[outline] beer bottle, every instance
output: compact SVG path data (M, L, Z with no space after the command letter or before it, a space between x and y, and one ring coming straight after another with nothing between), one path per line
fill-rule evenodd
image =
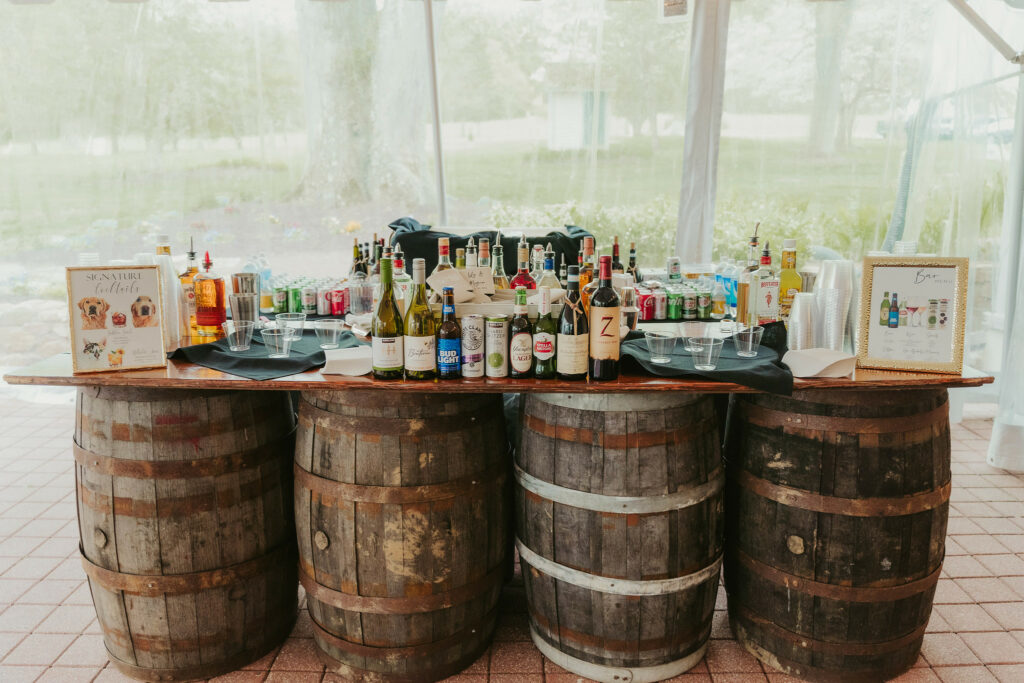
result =
M531 376L533 350L532 327L528 317L527 290L525 286L516 286L516 302L513 310L514 314L509 331L510 340L509 352L510 376L514 378L522 378Z
M380 294L371 324L372 344L372 364L373 374L376 379L401 379L403 375L404 353L404 344L403 325L393 290L392 259L380 259Z
M438 330L437 353L438 376L442 379L456 379L461 377L461 328L455 316L454 291L452 287L444 287L442 291L442 321Z
M534 326L533 341L533 372L535 377L539 379L547 379L555 377L556 371L556 343L557 325L551 314L551 288L547 286L541 286L539 290L540 298L537 321Z
M611 256L600 256L599 284L590 301L589 324L590 330L589 369L590 379L600 381L617 379L619 374L620 312L619 298L612 286Z
M406 377L410 379L433 379L436 375L436 326L434 317L427 301L425 278L425 260L417 257L413 262L413 292L404 323L405 332L404 347Z
M556 350L556 370L559 378L565 380L586 379L588 368L589 330L587 318L583 311L579 289L579 266L569 266L567 276L567 288L565 300L558 320Z

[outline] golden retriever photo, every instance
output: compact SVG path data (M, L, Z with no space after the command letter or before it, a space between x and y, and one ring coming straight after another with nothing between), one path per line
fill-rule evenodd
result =
M83 324L83 329L88 330L105 329L107 313L110 307L104 299L96 297L84 297L78 303L81 313Z
M120 348L107 353L109 366L112 368L121 366L123 361L124 353L124 349Z
M154 327L158 326L158 320L155 318L156 308L151 298L147 296L138 296L131 306L133 322L133 326L137 328L144 327Z

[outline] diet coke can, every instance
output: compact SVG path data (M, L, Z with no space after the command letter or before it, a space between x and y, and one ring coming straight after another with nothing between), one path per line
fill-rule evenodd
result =
M462 378L476 378L485 376L485 361L484 357L485 347L485 324L483 316L475 314L463 316L461 321L462 333Z
M330 315L335 316L342 316L346 314L348 310L348 289L338 286L334 286L329 293L330 311Z
M660 289L653 292L652 297L654 300L653 320L664 320L667 315L667 295L664 289Z
M316 311L317 315L326 316L331 315L331 308L330 295L333 290L332 287L325 286L317 287L317 300Z

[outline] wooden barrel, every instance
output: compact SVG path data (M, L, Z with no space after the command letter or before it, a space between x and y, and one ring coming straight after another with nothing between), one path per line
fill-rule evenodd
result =
M205 678L232 671L262 656L287 638L297 613L296 551L292 512L291 456L295 421L285 392L168 390L107 387L79 388L74 449L82 558L109 657L124 674L144 680L167 681Z
M726 581L731 625L738 639L761 661L794 676L821 681L877 681L894 677L914 664L921 646L943 560L950 488L950 441L946 389L894 391L802 392L791 398L761 395L739 397L734 446L728 453Z
M506 489L509 470L501 395L415 394L374 391L317 391L302 393L295 453L295 503L300 559L300 581L306 590L317 646L329 668L350 680L402 682L436 681L460 671L478 658L491 642L503 576L508 534Z
M569 671L598 681L642 683L670 678L697 665L706 650L719 579L723 541L722 501L724 478L712 398L688 394L607 394L603 395L535 394L526 397L521 417L521 443L516 462L516 533L534 643L550 660Z

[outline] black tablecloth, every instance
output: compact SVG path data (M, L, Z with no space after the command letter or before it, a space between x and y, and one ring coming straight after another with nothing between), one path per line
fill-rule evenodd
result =
M259 331L254 332L251 348L246 351L231 352L225 339L209 343L180 348L171 354L171 358L185 360L204 367L256 380L267 380L299 373L324 365L326 358L313 330L305 330L301 339L292 343L289 357L285 359L269 359L266 346L262 342ZM350 332L344 331L339 340L339 348L347 348L365 344Z

